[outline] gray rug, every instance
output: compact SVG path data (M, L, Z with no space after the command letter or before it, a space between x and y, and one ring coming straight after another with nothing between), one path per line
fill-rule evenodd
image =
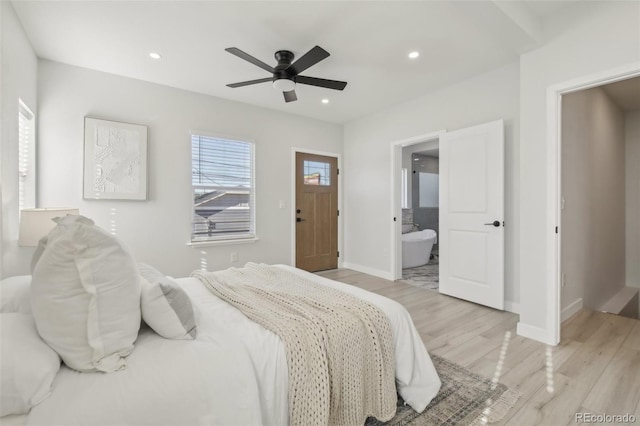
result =
M402 278L401 282L414 286L424 288L430 290L438 291L439 287L439 261L437 255L435 258L430 260L428 264L413 268L403 269Z
M387 422L381 422L373 418L367 419L366 426L429 426L446 425L473 426L497 422L501 420L516 403L520 394L508 388L503 384L493 382L439 356L431 354L434 365L442 382L440 391L423 412L419 414L405 404L402 398L398 397L397 411L395 417Z

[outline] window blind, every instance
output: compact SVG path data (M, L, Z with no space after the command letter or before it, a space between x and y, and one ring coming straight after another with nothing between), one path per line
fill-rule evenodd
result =
M18 179L19 209L21 210L28 207L32 207L30 200L35 193L35 188L29 188L29 182L35 182L35 179L30 179L30 175L34 171L29 169L32 163L31 159L34 154L34 116L22 101L20 101L18 115Z
M255 237L254 150L253 143L244 141L232 140L193 134L191 138L192 156L192 188L193 210L191 241L195 242Z

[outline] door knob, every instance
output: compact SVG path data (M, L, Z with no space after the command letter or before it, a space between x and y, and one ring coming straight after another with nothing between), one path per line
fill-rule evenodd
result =
M496 220L490 223L485 223L484 225L492 226L497 227L501 226L500 225L500 221Z
M301 222L306 220L302 218L296 218L296 222Z

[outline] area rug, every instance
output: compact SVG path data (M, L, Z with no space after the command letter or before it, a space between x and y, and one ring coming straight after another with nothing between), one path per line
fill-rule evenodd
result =
M430 290L438 291L439 287L439 265L438 258L437 256L430 260L428 264L413 268L403 269L401 282L418 287L424 288Z
M388 422L381 422L373 418L367 419L366 426L434 426L441 425L478 426L497 422L501 420L515 404L520 396L518 392L512 390L503 384L493 382L441 357L431 354L434 365L442 382L441 390L422 413L417 413L399 397L396 416Z

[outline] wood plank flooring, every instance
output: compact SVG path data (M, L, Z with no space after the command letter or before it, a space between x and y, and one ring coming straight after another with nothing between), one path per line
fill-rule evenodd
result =
M635 415L636 423L614 423L640 425L640 321L589 310L582 310L562 325L562 341L556 348L516 335L517 315L492 309L398 282L390 281L346 269L319 272L319 275L359 287L390 298L404 305L411 315L428 351L446 358L488 378L493 378L505 345L507 349L503 357L499 381L523 394L517 404L499 424L519 426L538 425L576 425L576 413L619 415L629 414Z

